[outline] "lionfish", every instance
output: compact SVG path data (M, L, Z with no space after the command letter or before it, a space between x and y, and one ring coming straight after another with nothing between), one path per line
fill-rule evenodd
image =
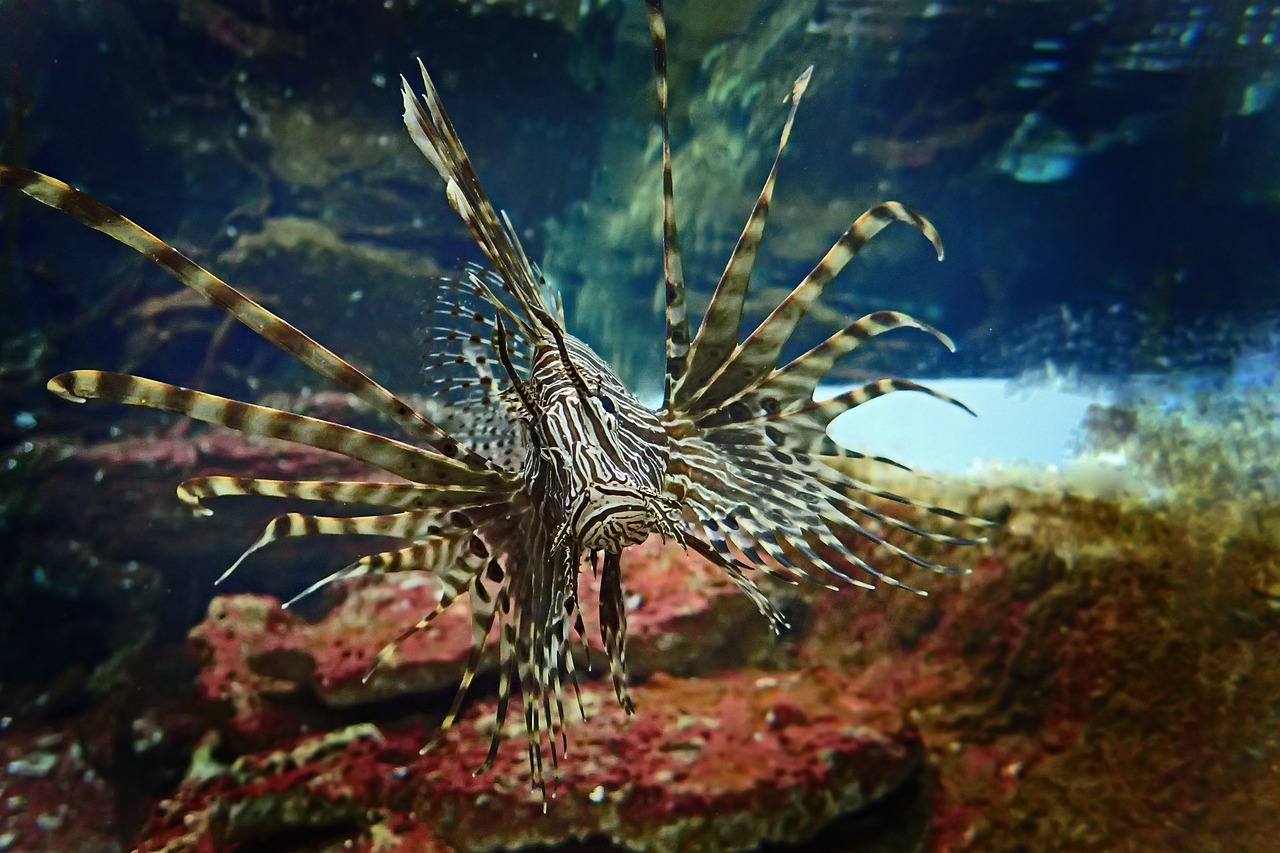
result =
M943 257L941 239L931 222L899 202L883 202L860 215L811 271L749 335L739 341L744 299L772 201L775 179L812 66L794 82L776 156L695 335L690 335L676 222L667 109L666 32L662 0L646 0L654 57L662 149L666 357L664 399L657 411L646 407L591 348L565 330L562 306L526 254L508 217L495 212L420 60L424 91L419 99L402 76L404 118L410 137L444 182L447 199L489 262L440 282L436 326L427 331L429 388L452 403L448 432L361 371L125 217L59 180L29 170L0 166L0 181L139 252L278 347L363 401L403 431L405 440L131 375L82 369L64 373L47 383L51 392L76 403L94 397L167 411L229 428L343 454L396 476L397 482L303 481L199 475L178 485L178 498L202 515L206 497L254 495L365 505L390 512L346 518L289 513L276 518L223 578L252 552L285 536L363 534L401 539L404 547L367 555L310 586L303 595L337 580L411 570L435 574L442 590L439 605L378 654L374 668L465 593L471 606L472 646L455 698L428 750L452 727L493 632L497 637L499 683L495 726L483 772L497 753L514 683L522 699L531 782L546 797L543 749L549 747L552 770L568 746L562 684L578 689L571 629L586 648L578 581L585 562L600 575L599 623L614 693L625 712L632 713L625 659L626 623L621 554L656 533L718 565L780 633L787 620L750 576L756 571L790 583L839 581L872 590L876 581L926 594L878 570L846 544L857 535L902 560L943 574L960 572L916 555L881 535L890 527L939 544L966 545L984 540L926 531L865 501L902 503L977 528L993 523L886 491L860 480L854 461L871 458L838 445L827 435L827 425L844 412L890 392L917 391L970 410L946 395L906 380L880 379L820 401L812 397L833 364L870 338L903 326L923 331L953 350L949 337L907 314L882 309L855 320L813 348L779 366L779 354L806 311L862 246L892 221L914 225Z

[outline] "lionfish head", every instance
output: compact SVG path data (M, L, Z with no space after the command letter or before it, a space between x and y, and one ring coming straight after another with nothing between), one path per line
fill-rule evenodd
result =
M644 540L651 532L671 532L679 509L664 492L667 463L666 434L653 412L645 407L585 345L571 336L563 334L558 341L535 349L533 372L538 378L535 414L529 425L533 445L539 450L528 458L534 480L541 482L562 533L579 549L615 552Z
M590 483L585 491L573 496L568 519L576 538L584 549L613 551L644 541L659 521L635 483L622 481Z

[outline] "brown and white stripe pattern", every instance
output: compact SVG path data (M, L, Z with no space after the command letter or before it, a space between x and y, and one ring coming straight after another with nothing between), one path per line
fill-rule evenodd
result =
M662 146L663 178L663 259L666 326L666 376L664 401L668 404L674 401L675 386L685 374L690 345L684 275L675 214L674 187L668 114L667 41L663 0L647 0L646 9L652 38Z
M202 476L189 479L180 484L177 491L179 499L201 515L212 514L202 501L210 497L251 495L394 508L405 510L453 509L486 504L492 497L492 493L486 490L459 486L430 486L384 482L317 481L295 481L223 476Z
M206 501L223 496L254 495L378 507L385 513L342 518L293 512L275 519L228 572L257 550L283 538L318 535L377 535L398 543L322 577L297 596L352 577L403 571L431 572L441 585L440 605L379 653L370 674L394 656L397 645L466 594L472 612L472 649L440 737L454 724L492 636L497 636L497 717L484 770L494 760L513 695L522 709L533 786L546 798L546 750L552 775L567 745L563 685L578 687L572 633L585 643L578 581L584 562L602 574L598 618L612 682L621 707L633 711L627 684L623 550L653 533L672 539L719 565L780 632L787 622L754 578L762 573L782 582L872 588L881 583L926 593L893 577L851 547L860 538L879 556L946 575L964 571L912 553L893 532L921 538L942 550L983 540L929 529L886 509L906 505L959 524L988 529L993 523L865 483L855 459L899 463L840 447L825 432L835 416L889 393L912 390L963 407L958 401L908 380L885 378L815 402L815 389L839 360L881 333L913 327L954 348L945 334L898 311L871 312L784 365L778 360L796 325L862 246L893 221L919 228L942 258L942 242L929 220L897 202L884 202L861 215L775 310L740 342L743 307L783 157L812 68L795 80L775 159L693 339L689 335L668 123L666 27L662 0L647 0L662 132L663 256L667 326L664 406L648 410L590 348L565 330L561 307L524 251L512 225L490 202L424 67L421 97L403 82L404 121L412 140L444 182L445 195L490 265L442 283L426 336L429 391L450 404L438 425L333 353L120 214L60 181L25 169L0 167L0 185L13 187L140 252L278 347L365 401L406 433L403 440L139 377L83 369L56 376L48 388L68 400L105 399L169 411L221 426L332 451L381 469L391 481L300 481L218 476L195 477L179 485L178 498L207 515Z
M859 216L814 268L770 314L715 370L702 388L692 393L685 407L687 411L705 411L715 408L739 390L752 384L773 369L783 347L808 309L860 249L890 223L898 221L916 225L932 243L940 260L945 256L940 237L930 222L900 203L890 201L876 206Z
M482 457L464 447L382 386L314 340L209 272L176 249L102 203L58 180L26 169L1 167L0 185L15 188L143 254L167 272L227 312L261 336L317 372L368 403L377 411L444 456L455 458L478 470L493 470Z
M696 336L690 347L688 372L676 382L675 403L682 406L687 404L693 392L701 389L737 345L744 302L769 213L779 167L789 139L800 101L812 76L812 65L793 84L790 96L791 106L782 131L777 152L763 187L715 289Z

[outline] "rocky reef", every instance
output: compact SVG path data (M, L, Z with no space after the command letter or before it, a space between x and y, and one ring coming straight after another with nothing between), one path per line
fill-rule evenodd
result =
M1019 487L913 482L915 492L1003 520L991 542L948 555L973 574L929 579L927 599L899 591L775 589L795 628L776 639L752 605L700 560L655 540L632 552L625 567L637 715L625 717L598 672L582 682L583 723L569 698L569 740L547 814L530 785L519 714L503 733L495 767L473 778L488 748L495 681L482 672L463 720L436 748L421 755L451 697L468 648L465 604L450 611L366 682L361 679L374 652L437 601L431 581L412 575L350 583L299 614L278 604L346 556L278 546L259 553L234 576L244 587L278 592L219 594L187 640L195 670L184 677L176 626L153 616L142 654L104 650L44 676L44 697L5 706L2 841L12 850L458 850L539 849L746 850L768 843L827 849L918 850L1119 849L1206 846L1230 836L1244 849L1264 849L1280 794L1276 654L1280 652L1280 526L1246 500L1204 506L1134 499L1088 500ZM159 609L183 609L192 576L208 583L264 520L217 503L213 519L186 518L172 497L172 483L197 470L337 472L320 454L210 431L186 437L105 439L53 457L32 500L33 516L75 519L65 532L108 563L134 553L160 590ZM101 686L94 694L56 687L89 671ZM343 401L336 395L311 403L333 414Z

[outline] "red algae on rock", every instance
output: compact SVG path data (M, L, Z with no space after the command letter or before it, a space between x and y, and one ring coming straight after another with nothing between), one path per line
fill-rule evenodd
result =
M402 642L394 655L365 678L375 653L439 603L438 588L432 580L417 573L351 584L333 610L312 625L281 607L277 598L255 595L224 596L213 600L206 619L191 632L190 643L203 666L197 682L200 698L229 709L228 732L242 749L259 749L281 737L301 734L310 696L331 709L364 705L398 697L452 691L461 676L470 646L470 616L464 600L439 615L429 628ZM638 678L658 671L694 675L757 661L769 655L775 644L766 622L719 570L704 561L653 541L633 549L627 556L630 643L627 656ZM588 602L597 596L599 580L589 574L581 581ZM587 611L587 636L597 634L594 611ZM495 664L491 655L482 671Z
M547 817L529 790L522 738L513 727L491 773L471 778L487 744L492 679L477 680L475 704L437 751L418 758L454 688L465 652L465 609L442 615L427 638L412 641L366 685L359 680L380 645L435 604L435 588L408 575L344 584L330 613L310 623L269 596L221 596L190 639L201 664L196 713L182 725L208 733L189 778L155 810L139 842L144 851L226 851L243 841L272 850L336 849L375 850L514 849L575 839L645 849L748 847L769 838L796 840L892 788L881 768L923 781L924 806L904 816L912 842L882 849L977 850L1210 849L1231 838L1241 850L1268 849L1280 800L1279 668L1280 526L1274 508L1221 500L1209 505L1159 505L990 488L971 498L969 511L1006 521L991 543L968 551L972 576L932 580L928 599L893 591L770 589L797 604L797 628L776 642L759 614L699 560L655 541L633 550L624 570L633 676L639 714L626 718L590 676L583 686L591 722L578 724L570 696L571 749ZM145 553L170 579L184 576L210 543L232 555L256 533L237 523L193 523L173 497L172 484L190 472L165 438L154 445L114 442L66 461L44 484L78 535L118 558ZM272 449L200 434L201 467L270 472ZM288 571L290 592L336 567L312 556L302 565L284 549L264 549L241 571L272 580ZM841 725L863 728L921 760L883 765L859 759ZM327 476L325 456L280 457L292 476ZM705 721L719 715L768 740L733 739ZM121 472L148 459L164 470L154 483ZM130 766L93 760L109 790ZM961 505L956 487L939 485L938 502ZM582 577L587 613L595 609L590 571ZM114 796L107 789L77 799L85 808ZM759 773L745 776L741 762L756 757Z
M540 796L531 788L520 726L509 726L493 770L477 778L469 772L484 759L492 703L477 708L436 749L419 756L419 747L431 734L421 725L379 729L366 724L297 740L276 749L244 756L215 777L186 782L157 812L143 836L141 851L215 849L208 845L271 838L283 832L330 827L357 846L378 834L385 850L415 851L425 829L440 849L494 850L602 836L631 850L747 850L767 841L797 842L814 834L836 815L858 809L896 790L918 767L919 739L894 708L861 700L849 688L848 676L822 669L793 673L744 670L690 680L659 675L634 690L641 715L624 719L597 684L585 685L581 699L590 719L571 722L573 751L560 765L556 797L545 816Z
M115 797L109 782L98 774L89 755L93 748L73 730L55 731L46 729L9 732L0 735L0 851L77 851L81 853L115 853L119 848L115 839L116 817Z
M955 584L933 585L929 599L878 594L859 598L850 593L815 598L812 632L800 642L799 660L854 673L853 690L908 710L926 746L931 774L929 849L996 851L1221 849L1228 838L1241 850L1271 849L1280 795L1280 719L1274 699L1280 692L1280 611L1259 592L1261 574L1280 575L1280 539L1245 505L1221 504L1211 509L1090 500L1009 489L1003 496L1015 507L1000 538L983 552L972 575ZM982 500L998 500L1002 493L993 489Z

